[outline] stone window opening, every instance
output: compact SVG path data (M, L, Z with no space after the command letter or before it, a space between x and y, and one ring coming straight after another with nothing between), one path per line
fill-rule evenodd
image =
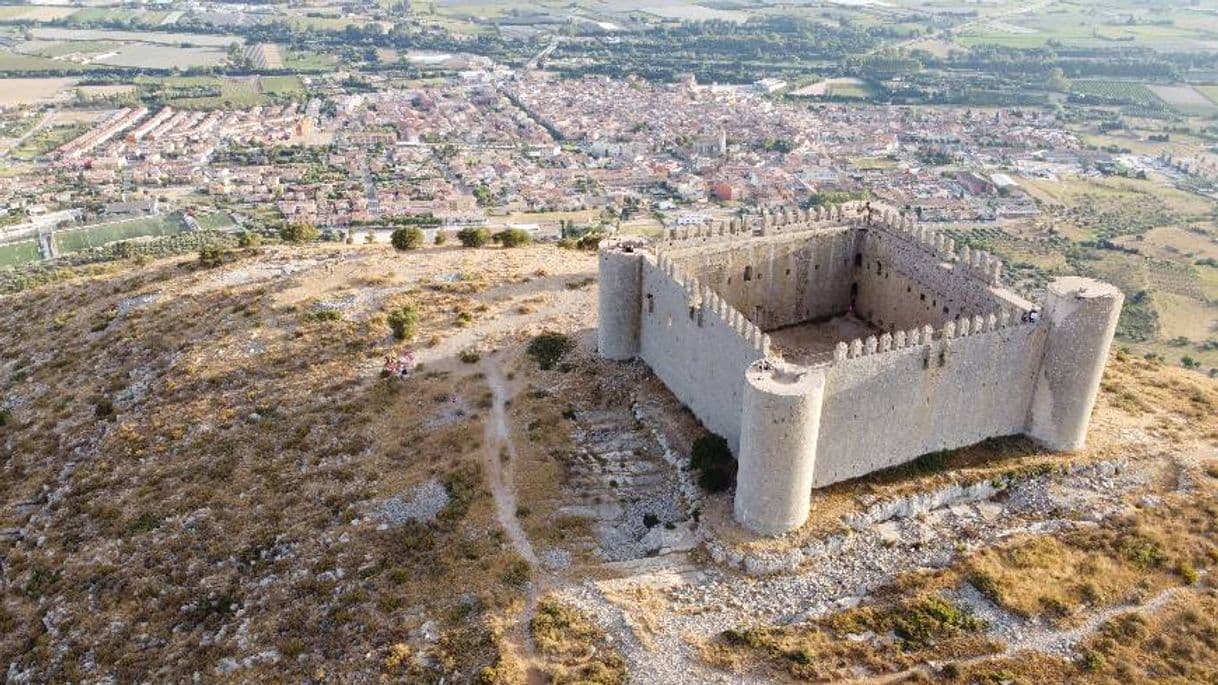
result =
M857 282L851 284L850 293L851 301L857 298L859 291L859 286Z
M862 258L863 260L862 253L856 253L854 260L854 266L859 267L863 265Z
M876 271L877 275L882 275L883 273L882 267L882 263L878 260L876 262Z
M647 310L649 314L654 312L655 307L654 298L652 294L646 294L647 306Z
M743 276L743 280L747 282L752 280L753 276L752 265L748 266L745 266Z

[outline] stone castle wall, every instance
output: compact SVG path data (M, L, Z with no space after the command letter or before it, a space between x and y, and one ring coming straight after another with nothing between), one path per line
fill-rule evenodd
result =
M985 325L962 336L953 321L950 339L943 328L926 338L929 327L922 332L901 332L900 349L896 349L897 340L864 342L859 357L837 359L828 371L813 485L820 487L909 461L927 453L971 445L990 437L1024 433L1037 372L1048 331L1046 325L1024 323L987 331ZM908 341L916 335L920 338L915 345Z
M601 326L597 337L605 357L642 359L710 430L725 437L740 461L736 498L736 518L752 530L773 535L799 526L806 519L811 489L906 462L926 453L966 446L991 437L1025 433L1056 450L1081 448L1121 303L1119 290L1088 279L1063 279L1051 285L1043 319L1030 315L1034 305L998 286L1001 264L987 253L956 251L951 241L894 217L843 220L841 208L819 218L796 212L765 220L752 230L741 222L684 232L653 248L639 249L610 242L602 246ZM844 312L854 300L856 313L888 333L838 344L831 360L809 366L787 365L772 356L766 330Z
M684 272L694 274L765 331L839 314L846 310L850 302L854 259L857 251L858 233L847 226L802 233L786 233L756 238L742 243L712 244L675 253L673 260Z
M693 411L708 429L724 437L734 451L738 450L743 391L742 375L749 364L764 357L768 342L759 329L722 298L700 287L696 281L677 270L671 261L640 256L643 300L634 306L640 307L639 355L681 401Z

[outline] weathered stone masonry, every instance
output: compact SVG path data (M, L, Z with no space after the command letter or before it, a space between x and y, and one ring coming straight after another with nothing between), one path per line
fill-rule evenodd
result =
M871 220L840 208L812 213L788 209L749 223L738 221L678 233L661 242L606 240L600 251L599 351L607 359L642 359L708 428L725 437L740 461L735 503L737 520L757 533L776 534L798 528L807 518L812 489L908 461L926 453L969 445L993 436L1025 434L1056 450L1081 449L1122 301L1121 293L1110 285L1082 278L1063 278L1050 284L1043 310L1000 286L1001 262L982 251L956 250L950 239L891 214ZM770 333L811 331L813 341L835 333L834 320L868 327L872 335L804 351L803 364L774 344Z

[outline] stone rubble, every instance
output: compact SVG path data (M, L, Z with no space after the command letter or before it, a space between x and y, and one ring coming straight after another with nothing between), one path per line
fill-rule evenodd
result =
M646 644L639 637L638 621L631 615L634 608L618 606L606 598L603 584L590 581L562 591L562 597L594 616L627 657L633 683L713 682L762 682L753 678L721 673L703 666L691 641L713 638L725 629L751 625L783 625L803 622L861 604L869 594L904 571L946 567L962 553L1021 534L1053 532L1086 525L1123 510L1125 495L1151 482L1152 468L1134 468L1120 460L992 482L952 486L935 492L874 504L856 518L849 530L787 551L745 554L714 540L703 540L713 565L690 567L683 556L664 557L646 571L613 581L616 585L657 586L659 577L681 579L662 584L667 609L649 617ZM1032 641L1030 628L992 611L978 611L991 623L994 636L1033 649L1044 646L1049 653L1069 655L1077 641L1047 629ZM965 587L956 593L983 608Z
M413 521L426 522L432 521L449 502L450 497L444 485L434 478L412 488L403 495L394 496L381 501L376 506L373 516L379 518L389 525L394 526Z

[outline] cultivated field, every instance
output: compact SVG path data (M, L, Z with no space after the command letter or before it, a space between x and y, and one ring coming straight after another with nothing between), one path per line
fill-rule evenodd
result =
M75 84L77 80L68 78L16 78L12 79L0 79L0 106L9 106L31 104L35 104L55 99Z
M97 64L144 68L162 70L212 66L219 64L226 59L226 54L223 50L214 48L188 48L140 43L134 43L122 47L112 54L108 54L96 60Z

